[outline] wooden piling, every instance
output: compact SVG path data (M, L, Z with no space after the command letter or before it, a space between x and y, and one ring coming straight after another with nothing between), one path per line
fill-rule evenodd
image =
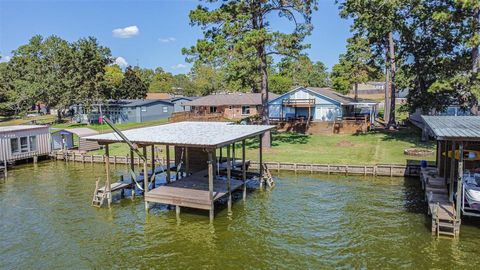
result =
M166 164L167 168L166 175L166 182L169 183L170 183L171 178L170 165L170 149L169 145L166 145Z
M208 177L209 193L209 197L210 203L211 203L209 212L210 222L213 222L214 216L214 206L213 187L213 175L214 173L213 169L212 150L209 150L208 153Z
M247 189L246 182L246 161L245 144L245 140L246 139L242 140L242 171L243 189L243 199L245 202L246 198L246 193Z
M228 205L228 215L231 215L232 213L232 208L231 210L232 205L231 186L231 150L230 145L227 145L227 179Z
M106 178L105 190L107 197L108 207L110 208L112 200L111 188L110 173L109 151L109 146L107 143L105 146L105 153L104 158L106 169Z
M147 150L145 145L143 148L143 155L145 159L143 161L144 180L144 194L145 194L149 191L149 187L148 170L148 166L146 156L147 158ZM148 213L149 206L148 202L149 201L145 200L145 208L147 211Z

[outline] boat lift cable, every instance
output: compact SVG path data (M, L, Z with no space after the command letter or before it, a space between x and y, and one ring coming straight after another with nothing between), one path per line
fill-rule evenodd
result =
M118 128L116 128L114 124L106 116L102 115L102 117L103 121L109 125L116 134L120 136L123 141L127 143L132 151L133 151L146 163L147 159L138 149L138 145L135 145L137 144L131 142ZM144 190L143 189L139 183L137 182L135 173L129 169L132 179L135 183L138 188L142 190ZM153 170L151 174L154 174ZM145 176L143 177L149 177L147 176L149 175Z

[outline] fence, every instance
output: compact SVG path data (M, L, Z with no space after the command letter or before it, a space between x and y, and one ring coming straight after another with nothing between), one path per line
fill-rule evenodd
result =
M379 164L375 165L349 165L327 164L284 163L278 162L264 162L272 172L276 171L278 172L283 171L302 172L317 173L334 174L374 176L405 177L403 176L420 176L421 166L416 164L402 165ZM75 153L67 153L55 152L50 155L57 160L63 160L86 163L102 163L106 162L104 155L86 155ZM109 159L110 163L117 164L130 164L130 156L110 156ZM250 161L250 168L254 169L258 169L258 162L254 161ZM134 164L140 165L143 161L139 158L134 156ZM161 157L162 164L165 164L165 159ZM151 164L150 158L147 163Z

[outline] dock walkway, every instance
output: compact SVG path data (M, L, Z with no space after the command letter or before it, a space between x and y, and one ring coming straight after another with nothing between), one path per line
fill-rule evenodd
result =
M447 186L444 179L438 176L438 172L436 168L422 168L420 179L422 183L422 187L425 193L425 199L428 204L428 214L432 216L432 233L438 235L446 235L455 237L459 235L460 222L457 217L454 205L447 194L449 194Z

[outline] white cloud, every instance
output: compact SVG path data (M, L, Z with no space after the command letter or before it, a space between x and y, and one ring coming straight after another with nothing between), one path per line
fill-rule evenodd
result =
M11 58L11 56L1 55L0 54L1 59L0 57L0 62L9 62Z
M130 26L123 28L118 28L113 30L112 32L114 37L121 38L130 38L139 34L139 29L138 27L134 25L135 26Z
M117 57L115 61L115 65L116 63L120 68L124 68L128 66L128 62L122 57Z
M180 63L180 64L175 65L170 68L174 69L182 69L187 68L187 65L183 64Z
M166 38L159 38L158 41L164 43L168 43L177 41L176 40L176 38L172 37L168 37Z

